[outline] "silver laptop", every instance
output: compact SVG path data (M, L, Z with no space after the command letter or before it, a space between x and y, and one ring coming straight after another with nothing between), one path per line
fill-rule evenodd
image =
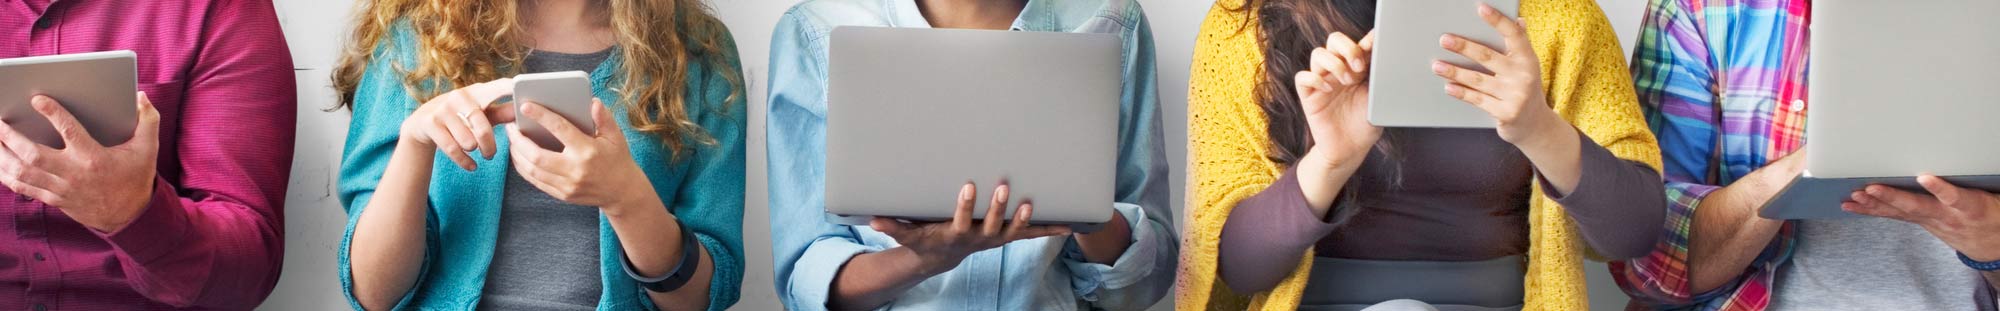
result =
M976 181L979 191L975 214L982 219L998 179L1007 178L1014 202L1032 199L1036 208L1032 220L1042 224L1095 224L1109 221L1112 210L1121 90L1121 42L1115 35L971 30L858 27L846 26L832 31L826 125L825 209L835 223L864 224L871 215L922 221L948 220L952 217L958 192L966 181Z
M1369 120L1374 125L1386 127L1493 128L1497 123L1489 114L1469 104L1452 97L1443 90L1447 81L1433 73L1430 63L1434 60L1442 60L1466 68L1487 72L1483 66L1439 46L1439 39L1443 34L1453 33L1501 51L1505 51L1504 39L1478 14L1478 3L1486 2L1507 16L1518 16L1518 0L1397 0L1378 2L1375 16L1376 46L1371 59Z
M56 148L66 147L60 135L48 120L32 108L31 100L34 95L46 95L56 100L77 119L98 143L105 146L119 145L131 139L138 122L135 69L136 54L130 50L112 51L0 59L0 120L12 126L36 143Z
M1789 185L1761 211L1762 217L1784 219L1857 217L1838 208L1851 192L1874 182L1922 192L1912 176L1929 172L1961 186L2000 191L2000 121L2000 99L1992 96L2000 81L2000 37L1975 35L1983 30L2000 29L2000 21L1984 13L2000 11L2000 1L1976 0L1895 1L1879 0L1815 2L1811 28L1808 121L1805 126L1806 172Z

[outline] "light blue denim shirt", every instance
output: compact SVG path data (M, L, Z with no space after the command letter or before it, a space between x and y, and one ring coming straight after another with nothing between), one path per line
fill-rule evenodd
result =
M1167 294L1174 276L1178 241L1171 213L1160 109L1157 104L1154 51L1150 28L1139 5L1131 0L1031 0L1010 29L1021 31L1114 33L1124 40L1120 123L1115 208L1131 226L1133 243L1111 266L1087 262L1071 237L1057 237L1023 240L973 254L951 271L930 278L904 293L883 309L940 310L1059 310L1092 309L1134 310L1149 307ZM769 200L776 269L775 280L778 295L790 310L824 310L835 275L854 255L897 247L895 239L868 228L827 223L823 207L827 50L830 30L840 25L930 28L912 0L809 0L792 8L778 23L772 41L768 122Z

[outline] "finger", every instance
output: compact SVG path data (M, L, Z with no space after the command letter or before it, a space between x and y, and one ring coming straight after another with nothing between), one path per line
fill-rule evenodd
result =
M1358 72L1363 71L1366 66L1366 61L1362 56L1363 52L1359 44L1350 37L1343 33L1339 32L1333 32L1329 34L1328 40L1327 49L1334 53L1339 55L1345 64L1345 68L1352 72Z
M1464 68L1439 60L1434 60L1431 67L1434 73L1452 83L1471 87L1480 90L1484 90L1497 89L1497 81L1493 76L1473 70Z
M1018 234L1030 226L1031 221L1033 214L1033 206L1032 202L1023 201L1014 213L1014 217L1009 223L1007 230L1008 234L1013 235Z
M1482 2L1479 7L1480 16L1505 39L1505 47L1510 54L1519 51L1532 51L1525 28L1514 19L1506 16L1490 5Z
M1974 208L1971 204L1961 204L1966 197L1975 196L1973 193L1967 193L1968 189L1958 187L1937 176L1929 174L1923 174L1917 177L1918 183L1929 192L1932 196L1936 197L1938 202L1948 208L1963 210Z
M575 146L584 145L592 138L579 130L576 126L560 115L539 104L530 102L531 103L516 103L522 105L522 117L529 119L540 125L554 136L565 146Z
M961 187L951 223L951 228L956 232L966 232L972 229L971 219L973 216L974 204L974 200L976 196L976 187L974 182L968 181Z
M1485 45L1454 34L1443 34L1439 40L1439 44L1442 48L1467 58L1497 72L1510 63L1505 61L1505 55Z
M0 151L0 176L9 181L8 187L17 193L26 194L25 189L45 190L63 187L63 181L47 171L32 166L10 153Z
M511 78L502 78L486 82L478 83L471 85L452 91L453 95L466 102L475 103L484 106L499 99L513 94L514 90L514 80Z
M483 110L489 122L493 124L499 124L512 123L516 121L515 110L515 103L504 103L485 106Z
M1500 101L1497 98L1489 94L1478 91L1456 83L1448 83L1445 89L1446 93L1453 97L1465 102L1473 105L1485 111L1490 103L1496 103Z
M493 130L494 124L489 119L487 105L483 103L459 102L456 108L457 114L465 116L461 121L468 131L468 138L474 143L466 148L480 150L483 158L490 159L495 155L497 142Z
M147 147L155 147L151 150L157 150L159 126L161 116L157 109L150 100L148 95L142 91L136 94L136 108L138 112L138 124L133 133L133 141L144 144Z
M518 156L527 153L525 152L544 150L538 143L526 137L519 130L518 126L506 126L506 132L508 133L510 144L513 145L509 152Z
M1317 48L1311 52L1309 66L1308 68L1315 74L1328 81L1337 81L1342 85L1349 85L1353 83L1348 65L1340 57L1330 50L1323 48Z
M1307 71L1302 71L1295 74L1295 88L1299 98L1303 100L1302 105L1310 105L1313 101L1303 99L1310 98L1315 96L1332 90L1332 85L1321 76ZM1315 111L1312 109L1306 109L1306 111Z
M25 161L30 160L29 156L41 151L46 147L34 142L11 125L0 121L0 144L4 144L10 156L14 156Z
M82 148L86 150L94 149L101 146L95 141L84 127L67 109L63 107L52 98L42 95L37 95L31 100L33 108L42 116L47 119L60 136L67 148Z
M3 185L14 192L32 199L52 204L61 200L54 192L30 183L21 180L13 174L0 175L0 185Z
M476 163L466 153L464 149L458 148L454 148L440 145L438 149L441 153L445 154L450 160L466 171L473 171L476 167ZM441 125L438 120L433 120L433 125L428 127L425 131L432 141L437 142L442 142L453 141L452 134Z
M1376 30L1371 30L1359 41L1360 48L1365 51L1372 53L1375 45L1376 39Z
M985 217L982 222L982 232L990 236L1003 233L1004 225L1005 221L1003 217L1004 213L1008 209L1007 205L1009 201L1009 185L1003 180L995 189L990 200L988 209Z
M1933 197L1909 192L1883 185L1869 185L1863 190L1875 200L1879 200L1887 207L1907 216L1905 218L1919 218L1928 219L1933 218L1942 208Z
M447 107L447 115L436 115L433 120L450 135L449 140L440 142L441 150L443 146L442 142L449 142L456 145L459 150L464 151L476 150L480 147L480 143L467 123L469 118L475 118L469 114L475 110L465 110L461 107ZM460 118L463 113L464 118Z
M906 224L891 218L881 217L873 217L870 221L870 227L874 230L895 237L909 230L910 224Z

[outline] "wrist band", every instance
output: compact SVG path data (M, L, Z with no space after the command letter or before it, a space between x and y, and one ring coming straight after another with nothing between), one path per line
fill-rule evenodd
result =
M1976 270L1988 272L2000 271L2000 260L1985 262L1981 262L1970 258L1961 252L1957 253L1959 259L1966 265Z
M700 244L691 232L684 226L680 226L682 245L681 260L670 272L663 276L655 278L645 277L638 273L628 254L624 258L624 271L644 288L654 292L670 292L681 288L692 279L700 264Z

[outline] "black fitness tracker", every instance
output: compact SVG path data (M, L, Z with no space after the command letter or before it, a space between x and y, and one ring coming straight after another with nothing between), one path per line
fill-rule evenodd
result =
M692 279L700 264L700 249L701 245L690 231L684 225L680 227L682 245L681 260L670 272L663 276L655 278L650 278L640 275L627 254L624 259L624 271L644 288L654 292L671 292L682 287Z

